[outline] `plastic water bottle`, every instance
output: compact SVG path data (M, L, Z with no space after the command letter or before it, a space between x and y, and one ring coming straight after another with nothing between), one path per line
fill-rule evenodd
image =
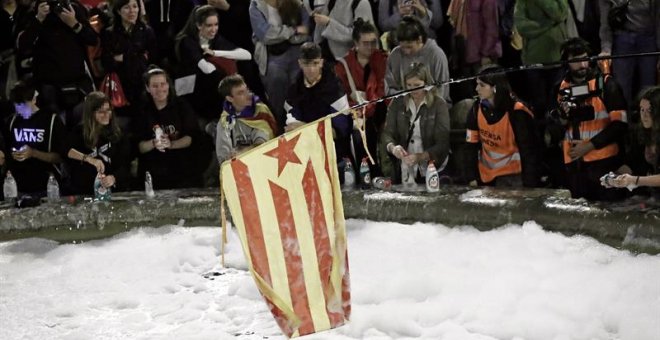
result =
M160 140L164 133L163 129L157 124L153 126L153 129L155 137L156 140Z
M371 179L370 170L367 157L364 157L361 162L360 168L359 171L363 189L369 189L371 186Z
M433 162L434 161L429 161L428 164L425 177L426 181L426 188L427 192L438 192L439 190L439 177L435 166Z
M54 175L50 174L47 185L47 195L48 201L55 202L59 200L60 198L60 194L59 185Z
M346 158L344 158L345 165L344 166L344 183L343 188L346 189L352 189L355 185L355 175L350 159Z
M96 178L94 184L94 186L95 200L100 201L109 201L111 198L111 192L110 188L106 188L102 185L101 181L104 176L104 175L99 173Z
M372 183L373 187L378 189L385 190L390 190L392 185L392 181L391 178L387 177L382 177L378 176L380 177L374 177Z
M6 176L4 182L3 189L5 201L10 202L12 202L16 200L18 191L17 190L17 184L15 180L10 171L7 171Z
M151 174L147 171L145 174L145 194L148 198L152 198L156 195L155 194L153 187L153 182Z

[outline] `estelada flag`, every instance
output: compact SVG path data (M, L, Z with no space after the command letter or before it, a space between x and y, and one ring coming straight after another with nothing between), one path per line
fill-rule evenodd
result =
M263 144L223 164L221 170L222 184L234 225L237 230L248 265L259 290L283 332L290 338L339 327L347 321L350 315L350 294L345 223L330 119L324 119L307 125Z

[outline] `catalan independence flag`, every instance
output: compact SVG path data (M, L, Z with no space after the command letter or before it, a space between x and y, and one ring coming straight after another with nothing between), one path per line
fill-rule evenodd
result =
M346 234L331 123L331 119L324 119L307 125L270 141L223 164L221 170L223 190L251 272L260 291L283 333L290 337L296 337L337 327L345 323L351 314Z

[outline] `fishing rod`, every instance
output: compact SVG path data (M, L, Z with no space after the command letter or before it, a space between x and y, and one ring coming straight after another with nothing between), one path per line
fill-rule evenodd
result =
M490 75L498 75L533 70L553 69L573 63L586 61L593 62L593 61L630 58L640 58L645 57L660 56L660 51L656 52L651 52L611 55L607 55L591 56L575 58L553 62L530 64L507 68L503 68L497 71L488 74ZM417 91L422 89L427 90L445 85L454 84L477 79L480 75L475 75L443 81L438 81L434 83L400 91L389 95L354 105L348 110L361 109L367 106L377 103L403 96L412 92Z

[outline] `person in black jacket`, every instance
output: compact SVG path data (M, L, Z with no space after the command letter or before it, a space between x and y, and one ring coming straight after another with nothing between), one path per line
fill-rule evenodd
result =
M39 0L36 6L36 12L29 16L29 20L24 31L18 35L18 52L23 56L32 56L32 64L34 80L39 91L39 105L53 112L65 111L70 114L74 107L82 101L85 94L90 92L93 87L90 78L85 69L86 51L87 46L95 46L98 40L96 32L91 28L85 9L77 0L50 2ZM67 115L68 125L73 126L74 121L71 115Z
M142 14L137 0L118 0L113 2L112 12L113 16L113 24L102 33L102 61L106 72L117 72L129 106L116 109L117 115L121 117L120 126L125 130L128 126L127 122L138 114L137 110L142 107L141 97L144 90L141 77L157 53L155 36L153 31L150 27L140 20Z
M103 92L92 92L86 98L83 105L83 123L77 126L72 135L71 148L68 152L68 157L74 161L69 162L71 174L72 190L73 194L93 194L93 184L98 173L102 174L101 184L106 188L115 187L117 192L128 189L129 178L130 148L126 135L122 133L117 123L108 97Z
M146 103L142 117L141 127L138 133L140 154L138 172L140 178L144 179L145 172L149 171L152 176L154 189L167 189L193 187L201 187L201 172L210 163L210 152L206 155L201 155L197 152L200 145L201 135L196 116L188 103L174 94L169 75L163 70L159 68L153 68L145 73L144 78L150 100ZM203 156L207 160L206 164L200 166Z
M44 109L40 109L37 105L37 98L38 94L33 85L28 81L18 81L10 93L10 97L17 113L10 119L7 131L7 151L11 150L11 157L7 158L8 167L16 180L19 193L41 196L45 196L47 183L50 174L55 175L56 179L61 180L60 172L58 167L69 149L64 127L59 117L51 111Z
M251 54L247 50L239 48L218 34L219 21L216 9L209 5L194 8L186 25L176 38L175 50L179 60L179 73L183 76L195 75L194 89L190 95L186 97L195 110L197 114L207 122L219 118L224 100L218 92L218 85L224 77L236 71L236 65L235 60L251 60Z

